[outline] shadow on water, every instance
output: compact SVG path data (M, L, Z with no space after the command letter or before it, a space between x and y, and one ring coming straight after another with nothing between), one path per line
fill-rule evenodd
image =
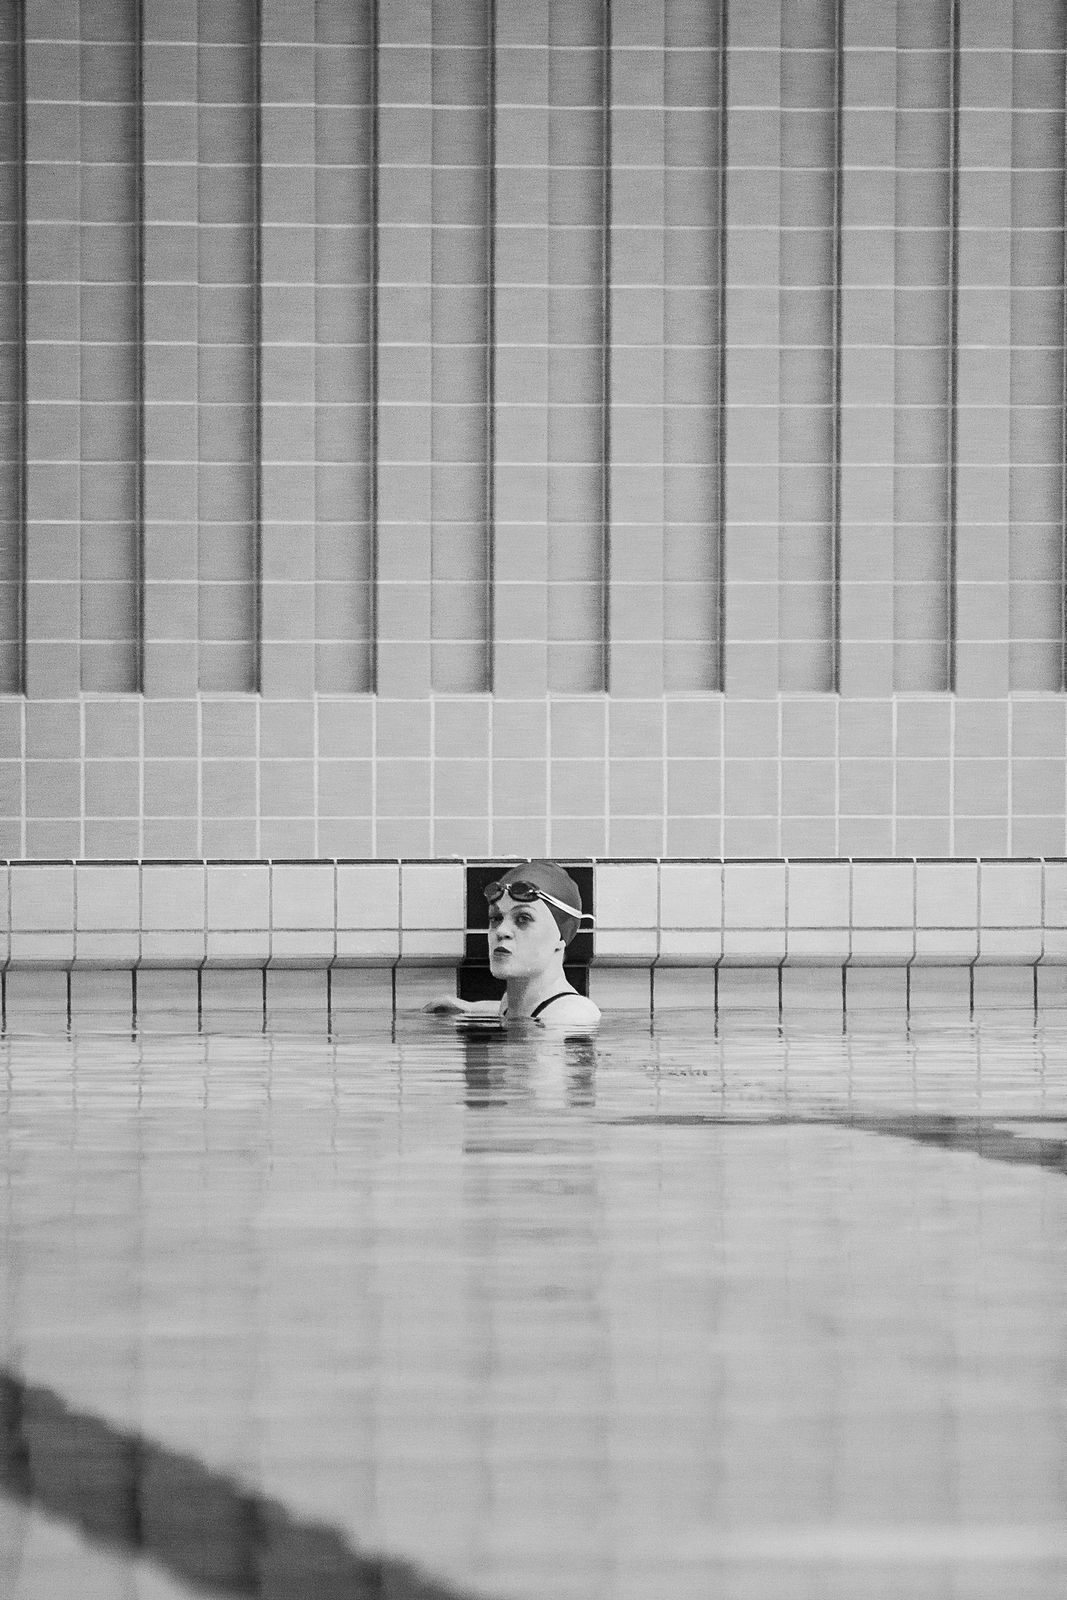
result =
M402 1561L358 1552L334 1526L297 1517L278 1501L253 1492L192 1457L168 1450L140 1435L118 1430L97 1416L72 1409L51 1388L27 1384L0 1367L0 1494L63 1520L89 1540L110 1550L152 1560L195 1591L274 1600L463 1600L460 1592L428 1577Z
M830 1127L867 1132L913 1142L957 1153L969 1153L994 1162L1024 1166L1035 1166L1067 1176L1067 1120L1044 1113L1033 1116L1013 1115L997 1119L926 1113L895 1115L866 1115L854 1112L838 1115L795 1114L753 1111L749 1114L651 1113L605 1119L610 1126L736 1127ZM1057 1139L1019 1132L1001 1125L1005 1120L1023 1128L1028 1121L1041 1125L1064 1121L1065 1136Z

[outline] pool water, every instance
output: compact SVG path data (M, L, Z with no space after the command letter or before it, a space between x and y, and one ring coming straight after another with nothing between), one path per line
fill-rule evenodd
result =
M1067 1026L997 1019L910 1028L893 1014L844 1030L676 1012L662 1024L610 1016L595 1044L467 1028L421 1016L339 1032L69 1034L7 1036L0 1045L0 1593L8 1600L161 1600L197 1594L295 1600L488 1596L529 1600L1023 1600L1067 1593Z

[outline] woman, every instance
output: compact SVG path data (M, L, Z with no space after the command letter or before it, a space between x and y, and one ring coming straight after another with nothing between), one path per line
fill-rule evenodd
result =
M544 1027L561 1027L574 1032L588 1032L598 1025L601 1015L598 1006L575 990L562 971L565 949L578 930L584 914L577 884L563 868L552 861L529 861L511 868L484 890L489 904L489 958L492 975L506 982L506 995L498 1001L467 1002L452 996L439 996L423 1009L430 1011L498 1018L505 1022L522 1019L535 1020Z

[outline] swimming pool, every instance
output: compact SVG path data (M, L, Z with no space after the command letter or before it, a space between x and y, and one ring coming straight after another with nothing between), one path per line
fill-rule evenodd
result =
M9 1037L0 1042L0 1593L13 1600L259 1595L277 1600L474 1595L546 1600L849 1600L1060 1596L1067 1584L1067 1025L1002 1018L909 1027L890 1012L847 1027L676 1012L655 1027L612 1016L593 1045L468 1030L414 1015L391 1026L354 1016L350 1032L89 1033Z

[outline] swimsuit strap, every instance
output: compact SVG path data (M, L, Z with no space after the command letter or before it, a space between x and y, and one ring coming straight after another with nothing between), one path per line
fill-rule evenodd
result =
M559 992L549 997L538 1004L531 1013L531 1019L535 1018L547 1007L557 1000L570 996L574 991L568 990Z

